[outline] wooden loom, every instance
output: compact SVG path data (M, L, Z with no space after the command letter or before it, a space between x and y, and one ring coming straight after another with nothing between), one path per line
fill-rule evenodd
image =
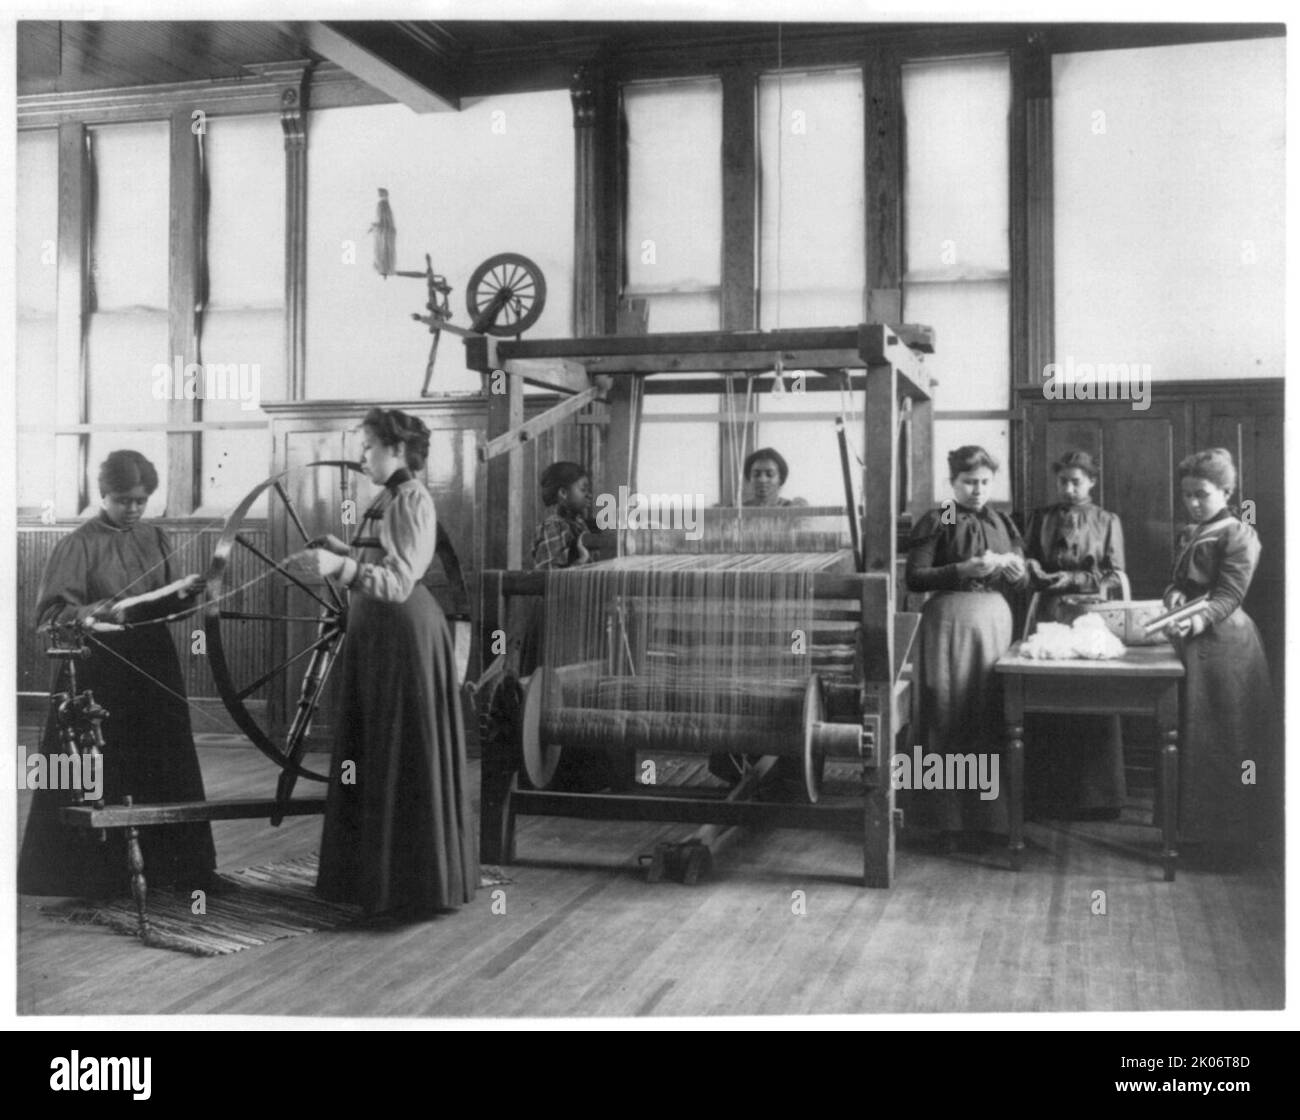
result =
M536 480L523 478L518 447L548 426L575 418L585 409L595 432L589 462L596 489L634 488L632 474L638 430L636 403L644 392L722 392L728 380L770 374L773 370L808 371L807 391L839 391L846 384L862 397L865 447L860 551L849 569L811 574L817 618L851 618L856 634L851 683L824 684L812 674L801 712L781 731L789 745L763 740L762 750L802 760L809 795L803 801L754 801L749 780L728 794L692 788L659 789L636 785L625 768L615 792L575 793L521 787L521 771L544 785L556 737L578 734L540 699L570 666L544 666L531 679L516 683L508 663L485 722L482 750L481 856L485 862L508 863L515 859L515 821L519 814L712 825L801 828L859 834L863 844L864 885L885 888L892 883L895 817L888 761L909 719L911 700L907 658L920 616L898 611L898 527L927 507L932 494L930 384L911 345L929 350L925 329L866 324L849 328L731 333L722 332L508 342L480 338L467 341L468 363L488 380L489 404L486 485L480 509L489 510L480 591L479 648L485 652L508 626L516 600L547 595L548 573L523 571L521 496ZM608 758L625 761L639 749L701 753L744 750L745 735L719 727L688 735L676 731L667 713L651 713L634 736L616 718L588 719L581 734L585 741L605 735ZM825 758L850 758L860 765L862 796L831 803L816 802L816 774ZM527 382L569 394L551 413L523 424L523 383ZM717 379L672 380L671 373L713 372Z

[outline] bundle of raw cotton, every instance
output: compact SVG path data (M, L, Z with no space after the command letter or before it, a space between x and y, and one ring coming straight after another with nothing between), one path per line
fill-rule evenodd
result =
M1085 614L1076 619L1071 626L1055 623L1040 623L1035 632L1021 647L1020 654L1024 658L1048 660L1085 659L1092 660L1115 659L1124 656L1125 646L1109 629L1099 615Z

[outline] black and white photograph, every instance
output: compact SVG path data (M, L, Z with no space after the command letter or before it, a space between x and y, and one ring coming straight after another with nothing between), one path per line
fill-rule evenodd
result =
M12 904L16 1029L101 1017L128 1025L487 1025L885 1029L903 1015L918 1029L1173 1023L1275 1029L1286 1013L1287 27L1277 8L1224 5L1170 19L1158 9L874 9L856 4L400 4L392 6L273 4L35 8L13 20L13 194L11 554L4 596L13 786L3 848Z

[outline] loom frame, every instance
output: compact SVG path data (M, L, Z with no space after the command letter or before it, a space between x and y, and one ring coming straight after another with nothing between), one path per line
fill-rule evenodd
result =
M852 327L746 332L710 332L508 341L491 338L466 339L466 364L483 375L488 404L488 452L480 508L486 511L483 570L479 577L477 650L491 650L495 633L506 629L513 599L545 594L546 572L521 571L523 542L517 495L523 494L522 456L511 452L537 431L523 427L524 383L584 398L585 418L572 406L555 422L588 422L594 434L589 468L602 485L635 487L634 381L653 379L668 391L672 373L715 372L719 389L728 377L768 375L776 368L822 374L807 380L806 391L840 391L847 373L850 386L863 394L862 551L859 573L816 575L814 597L851 598L861 603L860 651L862 719L870 724L876 746L863 763L864 797L847 804L763 802L708 795L699 790L578 793L519 789L520 759L497 736L483 736L480 830L481 859L504 865L515 861L515 822L520 815L806 829L860 834L863 843L863 886L887 889L893 881L896 819L889 765L898 734L910 725L912 698L907 659L920 617L897 609L902 601L897 575L900 517L914 519L933 502L932 397L919 352L930 350L932 334L925 329L866 322ZM691 390L709 393L712 382L691 381ZM900 502L900 477L909 483ZM908 418L905 444L900 418Z

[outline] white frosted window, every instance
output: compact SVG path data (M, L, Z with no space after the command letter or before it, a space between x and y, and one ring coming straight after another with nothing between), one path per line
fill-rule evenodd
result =
M1053 57L1056 360L1149 364L1154 380L1283 375L1285 360L1285 38L1275 38L1059 55Z
M168 391L174 392L174 362L169 353L169 321L166 311L101 312L90 317L86 341L86 374L88 382L88 407L90 422L100 424L119 424L137 422L162 423L168 419ZM160 366L172 371L172 376L159 379Z
M644 423L640 431L636 483L637 489L644 493L702 494L707 505L715 504L721 499L717 464L719 459L720 433L717 423L681 421L668 423Z
M17 296L20 315L53 314L56 308L57 278L57 200L58 139L56 130L19 132L16 143L17 269Z
M378 188L388 189L395 223L397 267L423 271L426 251L452 286L452 324L469 327L464 291L473 271L488 258L502 252L522 253L540 266L548 286L545 310L525 338L570 337L573 333L574 181L572 108L567 89L479 99L457 113L414 114L402 104L313 111L310 123L307 218L307 395L314 399L406 399L420 395L431 337L410 315L423 311L426 295L423 280L379 276L373 266L373 240L368 229L375 220ZM440 342L433 391L478 391L479 374L466 370L462 340L448 334Z
M53 130L18 133L16 148L17 275L16 368L16 421L19 426L47 426L55 423L58 412L56 305L57 287L57 133ZM17 502L21 509L40 512L48 501L54 501L53 471L56 445L52 434L30 432L18 435Z
M936 333L935 353L924 357L925 372L937 382L932 394L938 410L1000 410L1010 407L1009 351L1010 345L1009 289L1006 281L993 283L918 284L907 288L906 321L932 326Z
M169 249L169 125L168 121L99 126L91 130L95 188L92 273L96 307L100 310L167 308Z
M903 298L903 320L935 328L935 354L926 360L926 372L937 381L934 398L938 410L1002 410L1010 406L1009 189L1008 119L1011 90L1009 62L1005 56L917 62L904 66L902 85L906 130L904 214L906 253Z
M627 85L622 92L628 135L627 295L647 299L650 330L655 333L691 330L718 330L720 323L722 208L722 93L719 79Z
M865 228L864 104L862 73L858 69L764 75L759 82L760 205L760 326L764 329L845 325L859 323L864 318L866 265Z
M208 305L215 308L251 308L282 307L284 302L285 227L285 163L283 130L277 117L249 116L209 119L204 139L208 197L207 241Z

